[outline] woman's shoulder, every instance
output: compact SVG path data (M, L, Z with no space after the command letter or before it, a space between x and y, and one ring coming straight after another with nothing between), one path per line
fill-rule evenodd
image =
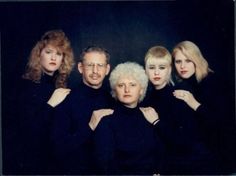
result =
M220 76L217 74L213 72L210 72L200 83L201 86L206 87L213 87L211 86L215 87L219 87L221 84L219 83L223 83L221 80Z
M26 79L21 78L18 82L18 87L20 92L24 92L29 93L36 90L38 86L39 88L40 84L41 83L33 82L32 80Z

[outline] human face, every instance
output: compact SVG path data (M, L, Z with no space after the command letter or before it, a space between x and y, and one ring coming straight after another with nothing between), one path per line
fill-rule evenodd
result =
M188 79L189 78L194 74L195 74L195 66L193 62L184 55L181 51L177 51L175 54L175 58L174 61L175 67L179 76L184 79Z
M40 54L40 63L42 67L44 73L48 74L49 75L53 75L56 70L58 70L61 65L63 57L63 53L59 51L59 50L54 47L50 45L48 45L44 48L43 48Z
M171 72L171 65L167 60L160 58L149 58L146 63L146 72L148 77L151 82L155 87L155 89L159 90L160 89L164 88L169 81Z
M83 81L86 85L95 89L97 89L101 87L104 79L107 74L108 74L110 70L110 66L106 61L106 57L104 53L94 52L90 52L85 54L83 62L80 62L78 65L78 69L81 74L82 74L83 80Z
M135 108L137 105L140 97L143 93L143 89L142 89L140 84L134 79L130 77L121 77L120 80L119 78L115 87L115 90L118 100L122 103L127 107L131 108Z

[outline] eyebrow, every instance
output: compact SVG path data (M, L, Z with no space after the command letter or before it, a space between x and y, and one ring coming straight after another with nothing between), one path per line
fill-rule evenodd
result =
M49 47L45 47L45 49L52 51L54 51L55 49ZM57 51L58 50L56 50L56 51Z
M159 64L161 65L157 64L148 64L148 66L157 66L155 65L160 66L167 66L169 64Z

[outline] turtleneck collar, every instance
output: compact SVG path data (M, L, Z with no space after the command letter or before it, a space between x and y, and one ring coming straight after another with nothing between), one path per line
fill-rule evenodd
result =
M116 110L117 108L118 112L121 112L127 114L134 114L138 112L139 110L140 112L139 105L138 105L134 108L130 108L121 103L122 102L117 101L115 107Z
M56 75L55 77L55 74L51 76L52 75L44 74L43 74L40 81L42 83L54 83Z
M198 85L198 82L196 78L195 74L193 75L189 78L184 80L185 81L190 85L194 87Z
M155 89L154 85L151 90L153 96L154 95L163 95L163 96L173 91L173 87L171 85L167 84L166 86L161 89L157 89L159 90Z
M99 94L102 89L102 87L98 89L94 89L94 88L88 86L82 82L80 86L79 85L79 89L82 89L85 94L90 95L95 95Z

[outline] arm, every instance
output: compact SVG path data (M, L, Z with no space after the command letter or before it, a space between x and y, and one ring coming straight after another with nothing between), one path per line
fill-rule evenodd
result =
M64 159L69 156L69 154L73 155L73 153L75 153L81 149L86 142L90 140L93 131L91 129L88 124L84 119L79 116L82 115L77 113L72 109L71 108L71 104L67 101L54 108L54 120L52 125L51 138L53 143L53 147L56 154L60 159Z
M176 123L175 119L177 116L178 112L176 111L173 112L173 109L170 109L170 113L165 115L161 121L159 118L159 116L155 109L151 107L147 107L149 108L141 108L139 109L143 112L144 116L149 123L153 125L158 136L160 136L164 143L165 143L166 147L175 149L179 150L183 150L187 148L190 143L186 144L186 142L188 134L183 133L182 129L179 129L177 124Z
M114 152L115 144L113 134L113 132L109 124L109 118L111 117L107 117L103 119L102 119L95 132L95 139L94 137L95 143L95 157L99 168L100 174L114 174L115 167L114 160Z

